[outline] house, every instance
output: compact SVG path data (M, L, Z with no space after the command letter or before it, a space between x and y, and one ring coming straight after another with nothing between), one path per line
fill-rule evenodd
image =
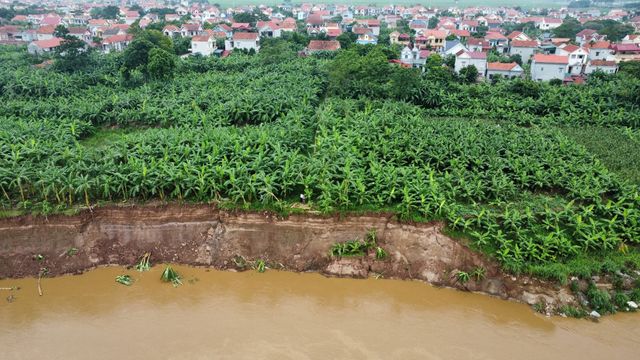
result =
M360 31L356 40L356 43L362 45L376 45L378 41L378 39L369 28L356 28L359 30L366 30L364 31Z
M420 35L415 38L416 45L422 49L431 49L436 51L440 51L444 48L447 35L447 31L437 30L422 30Z
M402 34L396 31L395 31L389 34L390 42L392 44L398 44L406 46L409 44L410 40L410 36L407 34L402 33Z
M216 44L213 37L208 35L199 35L191 38L191 54L199 54L204 56L208 56L214 53L216 49Z
M181 31L180 30L177 26L173 25L166 25L163 29L163 34L168 37L173 38L179 35L181 35Z
M470 51L458 40L453 40L449 41L446 41L446 42L443 54L446 55L452 55L454 56L462 51Z
M307 33L310 34L315 34L319 33L321 28L324 24L324 20L321 15L317 14L312 14L307 17L306 22Z
M380 20L374 19L358 19L356 21L359 26L362 26L367 28L371 30L371 32L374 36L378 37L380 33Z
M125 15L125 23L129 25L133 24L140 16L141 15L137 12L139 11L127 11Z
M239 31L237 30L244 31L250 31L252 28L250 23L237 23L235 22L231 24L231 29L234 31Z
M509 63L492 62L487 64L487 73L486 77L489 79L493 79L497 76L504 78L512 79L513 78L522 77L524 73L524 69L515 62Z
M463 20L458 27L458 29L463 30L465 30L471 32L476 32L479 25L478 21L472 20Z
M450 30L449 31L450 35L453 35L457 37L460 41L465 42L471 36L469 31L468 30L452 29Z
M45 25L37 29L37 39L40 40L48 40L54 38L55 26L53 25Z
M507 35L507 39L510 41L515 41L513 40L522 41L530 41L532 40L529 36L522 32L518 31L514 31Z
M597 41L588 47L589 52L588 56L590 60L611 60L615 59L613 52L614 52L609 41Z
M225 24L220 24L216 26L212 29L216 32L223 32L226 34L226 38L228 38L232 37L233 33L233 30L229 25Z
M69 35L77 38L86 42L91 42L92 38L91 33L87 28L83 27L68 27L67 30L69 31Z
M551 30L556 28L562 25L563 22L562 19L552 18L543 18L538 22L536 23L536 27L537 27L542 30Z
M539 44L536 40L512 40L510 44L509 51L509 55L520 55L523 62L528 62L531 58L536 52L538 48Z
M496 49L500 53L508 53L508 38L505 36L497 32L489 32L485 35L484 39L488 42L490 47Z
M491 48L488 41L484 40L485 39L473 38L469 38L467 41L467 46L470 52L487 52Z
M338 51L341 47L339 42L335 40L311 40L305 50L305 54L310 54L319 52L330 51Z
M634 44L640 44L640 34L629 34L622 38L621 43L625 44L629 43Z
M591 60L587 65L585 70L585 74L591 74L597 71L600 71L607 74L614 74L618 71L618 66L615 61L607 60Z
M581 74L584 70L584 66L585 66L588 60L589 52L583 48L572 44L562 45L556 49L556 55L564 56L568 56L569 60L568 66L568 71L570 74L577 75Z
M133 39L133 36L129 34L118 34L120 35L115 35L107 37L102 41L102 48L103 52L108 53L114 51L122 51L130 44Z
M456 55L454 70L458 74L464 68L470 66L475 66L478 71L479 75L484 77L486 72L487 62L487 54L483 52L463 51Z
M270 37L277 38L281 37L282 33L281 27L275 22L268 22L258 21L256 25L257 30L261 37Z
M531 78L536 81L548 81L554 79L564 80L564 79L568 72L569 60L568 56L551 55L541 54L534 54L531 66Z
M400 59L400 63L409 66L416 68L420 68L424 67L427 58L430 56L431 52L427 50L421 50L416 47L410 48L406 45L401 52Z
M198 35L199 35L202 30L202 26L200 24L188 23L184 23L180 29L180 33L182 37L192 37Z
M640 44L630 43L625 44L614 44L610 47L614 50L615 57L617 62L623 61L636 60L640 60Z
M576 34L575 42L582 46L588 43L593 42L604 40L607 37L604 35L599 35L596 30L588 29L584 29Z
M231 50L240 49L249 51L252 50L258 52L260 48L260 44L259 43L260 39L260 35L255 32L235 32L230 40L225 41L225 50Z
M39 40L31 42L27 47L28 53L35 55L40 55L54 51L61 43L63 39L55 37L54 38L43 40Z
M281 31L288 31L293 32L297 31L297 25L296 20L290 17L287 17L282 21L280 25L281 27Z
M18 40L20 37L20 32L21 32L18 26L10 25L6 25L8 26L0 26L0 41L11 41Z

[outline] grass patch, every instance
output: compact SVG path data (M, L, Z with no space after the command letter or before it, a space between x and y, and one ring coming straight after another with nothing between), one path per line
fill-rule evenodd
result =
M582 127L564 127L560 128L563 134L571 138L584 147L607 167L611 171L619 175L623 178L635 184L640 184L640 143L630 138L623 129L599 127L584 126Z
M625 253L617 251L612 251L604 253L589 254L585 254L573 259L564 262L530 265L527 269L527 273L533 276L549 280L556 281L562 284L567 284L568 280L571 276L576 276L583 279L588 279L592 276L608 273L613 274L619 271L625 273L631 273L632 271L640 269L640 252L634 248Z
M91 136L84 139L79 142L87 148L104 148L109 146L122 140L127 134L138 131L144 131L144 130L128 128L101 128L94 132Z

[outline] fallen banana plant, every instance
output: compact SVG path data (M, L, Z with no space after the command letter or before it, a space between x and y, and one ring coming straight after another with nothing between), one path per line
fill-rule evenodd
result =
M129 286L133 283L133 279L128 275L120 275L115 278L115 280L116 282L121 284L124 285Z
M161 276L161 280L165 282L171 282L175 288L176 286L182 285L181 278L181 277L171 266L167 266L164 270Z
M139 263L135 266L136 270L140 271L141 272L150 270L151 266L150 262L150 258L151 254L149 253L145 253L142 257Z

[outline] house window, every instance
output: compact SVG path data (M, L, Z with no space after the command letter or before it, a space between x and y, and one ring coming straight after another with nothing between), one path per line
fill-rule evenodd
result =
M600 54L600 53L598 50L595 55L595 56L599 56Z

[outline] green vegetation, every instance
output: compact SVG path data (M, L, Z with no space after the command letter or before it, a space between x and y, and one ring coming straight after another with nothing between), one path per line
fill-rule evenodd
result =
M129 53L96 57L94 66L71 73L53 69L34 69L23 48L0 47L0 205L4 212L28 211L45 215L112 202L179 201L215 203L228 208L273 210L287 213L303 193L311 210L324 213L375 211L393 212L402 221L445 221L450 232L464 235L473 247L497 259L506 270L566 282L569 276L585 277L601 273L629 272L639 269L640 197L636 162L640 121L640 80L627 73L590 79L584 86L555 86L524 80L471 84L451 72L437 56L430 59L424 74L389 64L393 49L355 46L332 57L295 57L296 40L271 41L255 57L237 53L225 59L196 57L175 60L171 77L153 73L151 50L169 48L170 42L149 33L151 46L132 47ZM336 244L331 249L332 256L388 256L377 244L374 232L365 239ZM485 274L475 270L467 275L479 281ZM142 260L137 269L149 268L148 258ZM246 267L244 258L236 263Z
M261 259L260 259L256 261L254 266L256 271L259 273L264 273L266 270L267 269L265 261Z
M367 255L371 249L374 251L374 255L377 260L382 260L386 258L388 254L383 248L377 245L377 237L375 229L371 229L366 235L364 241L357 239L336 243L331 247L330 252L331 256L339 258L342 257L358 257Z
M597 158L611 171L616 173L626 180L636 184L640 184L640 138L634 138L634 132L629 129L596 127L570 127L560 128L563 133L585 147L591 153Z
M138 264L135 265L136 270L141 272L150 270L151 267L150 262L150 253L145 253L140 260Z
M461 284L463 285L467 283L470 279L471 277L469 273L462 271L458 271L456 274L457 281Z
M176 286L182 285L181 278L181 276L170 266L166 266L161 276L161 280L164 282L171 282L175 288Z
M128 275L120 275L115 278L115 280L116 282L121 284L124 285L129 286L133 283L133 279Z

